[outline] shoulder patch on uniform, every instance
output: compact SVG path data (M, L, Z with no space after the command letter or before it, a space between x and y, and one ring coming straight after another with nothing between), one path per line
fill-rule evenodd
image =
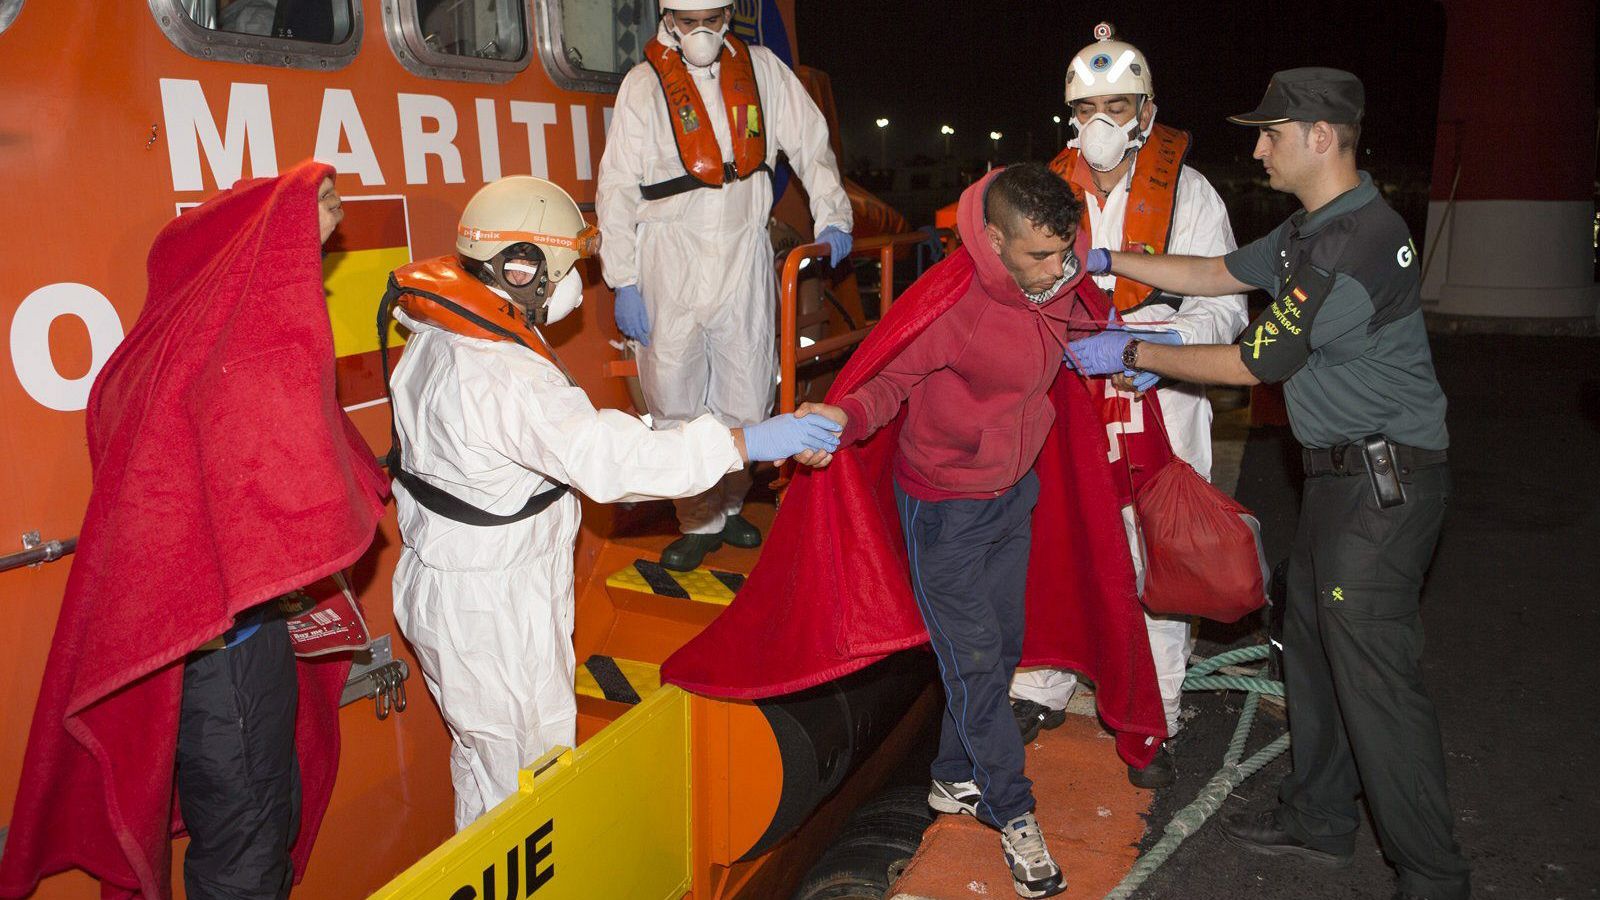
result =
M1375 311L1367 329L1371 333L1420 309L1420 265L1416 246L1403 219L1379 197L1351 215L1359 222L1360 232L1350 244L1341 262L1342 270L1362 286L1370 297Z

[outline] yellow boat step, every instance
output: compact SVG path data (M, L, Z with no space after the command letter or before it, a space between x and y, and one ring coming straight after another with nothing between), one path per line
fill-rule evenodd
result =
M639 593L723 606L727 606L746 578L743 574L701 567L689 572L679 572L666 569L655 561L638 559L630 566L617 571L607 578L607 587Z
M661 687L659 666L645 662L596 654L577 667L575 681L577 695L636 705Z

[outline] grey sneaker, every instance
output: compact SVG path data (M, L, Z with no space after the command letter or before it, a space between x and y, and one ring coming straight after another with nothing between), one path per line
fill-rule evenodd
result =
M1066 890L1067 885L1061 869L1051 858L1035 815L1030 812L1014 819L1001 830L1001 841L1006 861L1011 870L1016 893L1021 897L1034 898L1054 896Z
M970 815L976 817L977 805L981 798L981 793L974 781L948 782L934 779L928 797L928 806L941 813Z

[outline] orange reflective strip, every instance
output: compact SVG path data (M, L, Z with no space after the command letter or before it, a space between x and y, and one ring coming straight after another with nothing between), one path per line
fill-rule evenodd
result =
M599 235L597 227L590 224L573 237L521 231L509 231L478 229L462 226L458 228L459 235L473 241L496 242L524 242L547 245L576 251L580 256L588 256L593 254Z

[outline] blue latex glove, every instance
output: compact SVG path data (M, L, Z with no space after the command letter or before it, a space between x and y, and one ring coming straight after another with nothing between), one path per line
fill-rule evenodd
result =
M637 341L643 345L648 346L651 327L649 318L642 295L637 285L627 285L616 289L614 313L617 326L624 336Z
M1092 275L1103 274L1111 270L1111 262L1109 252L1106 248L1092 248L1088 253L1085 262L1086 271Z
M743 434L747 457L751 461L777 461L811 449L832 452L838 448L841 426L822 415L814 413L799 419L792 414L783 414L744 428Z
M1134 393L1144 393L1161 380L1160 376L1152 372L1134 372L1130 370L1125 370L1124 375L1132 379Z
M1064 356L1064 365L1088 376L1104 376L1124 371L1122 352L1132 337L1130 333L1117 327L1109 327L1088 337L1070 342L1067 352Z
M1107 329L1085 338L1071 342L1063 361L1066 367L1077 370L1088 376L1104 376L1119 372L1127 372L1122 363L1122 356L1127 344L1132 340L1175 345L1183 344L1181 337L1172 332L1164 330L1129 331L1119 324L1108 324Z
M835 226L829 226L816 236L816 242L828 244L830 251L830 265L836 267L848 256L853 245L852 235Z
M1075 371L1079 369L1078 363L1080 359L1078 355L1077 346L1079 342L1071 342L1063 354L1063 364L1065 368ZM1118 311L1114 304L1109 307L1105 328L1106 331L1120 331L1123 327L1118 321ZM1097 373L1087 372L1089 376ZM1094 336L1099 337L1104 331ZM1120 359L1120 349L1117 357Z

